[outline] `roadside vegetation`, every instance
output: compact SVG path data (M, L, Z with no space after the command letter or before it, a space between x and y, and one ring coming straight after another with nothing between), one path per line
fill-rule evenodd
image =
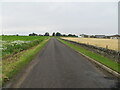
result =
M0 75L2 78L2 80L1 81L3 85L8 81L16 74L27 64L31 61L34 57L46 44L50 38L51 37L45 36L2 36L2 41L1 41L3 44L1 48L2 50L2 64L0 64L1 69L2 67L2 75Z
M0 47L1 50L2 48L2 58L4 58L8 56L12 55L21 51L26 50L38 44L44 40L44 38L45 38L47 37L39 36L2 36L2 41L1 39L0 43L2 43L2 47Z
M120 73L120 69L118 68L120 68L120 64L110 59L99 54L93 52L85 49L79 46L69 42L63 40L59 38L58 39L58 40L70 47L78 52L79 52L97 61L101 63L115 71L119 73Z

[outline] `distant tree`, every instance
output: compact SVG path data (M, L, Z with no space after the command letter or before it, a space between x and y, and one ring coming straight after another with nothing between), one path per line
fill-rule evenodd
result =
M71 36L73 37L78 37L78 36L74 34L74 35Z
M64 37L67 37L67 35L65 34L61 35Z
M57 36L62 36L61 33L57 32L56 35Z
M53 32L52 36L55 36L55 32Z
M39 36L44 36L40 34L39 34Z
M30 36L39 36L37 34L33 33L31 34L28 35Z
M90 38L95 38L95 36L93 35L91 35Z
M72 34L68 34L69 37L72 37Z
M88 38L90 36L83 34L79 35L84 38Z
M74 34L68 34L69 37L79 37Z
M47 31L44 36L49 36L49 33Z

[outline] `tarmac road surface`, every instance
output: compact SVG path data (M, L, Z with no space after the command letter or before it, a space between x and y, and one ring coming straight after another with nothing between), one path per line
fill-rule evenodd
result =
M104 73L100 70L86 58L81 55L65 45L60 42L55 38L51 38L51 39L46 46L32 61L29 65L27 65L25 69L19 74L5 87L10 88L49 88L110 88L115 86L116 79L115 79Z

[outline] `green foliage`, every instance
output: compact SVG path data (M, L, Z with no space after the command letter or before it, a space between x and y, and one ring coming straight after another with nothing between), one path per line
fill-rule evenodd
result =
M42 36L0 36L1 37L3 41L13 41L17 40L26 41L30 41L37 40L45 38L45 35L44 37Z
M45 39L49 37L41 36L2 36L2 56L3 58L9 55L11 55L17 53L21 51L26 50L32 47L37 45Z
M57 36L62 36L61 33L57 32L56 35Z
M2 69L2 80L3 78L2 83L3 85L10 79L19 72L20 72L21 69L32 60L37 53L45 46L49 39L49 38L45 39L41 42L41 43L30 49L26 50L25 51L18 54L17 55L17 59L15 55L12 57L11 57L10 61L9 59L3 60L3 61L2 64L3 62Z
M44 36L50 36L48 32L46 32Z
M33 34L29 34L29 36L39 36L35 33L31 33Z
M52 36L56 36L54 31L52 35Z

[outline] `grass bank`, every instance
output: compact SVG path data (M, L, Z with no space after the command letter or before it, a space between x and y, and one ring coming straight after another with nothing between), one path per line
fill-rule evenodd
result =
M72 43L68 42L58 38L58 40L67 45L78 52L79 52L97 61L101 63L115 71L119 73L120 73L120 64L119 64L116 62L108 58L101 55L88 50L81 47Z
M40 41L40 45L39 43L38 45L31 48L27 50L20 52L17 54L16 54L13 56L7 59L2 61L2 83L4 86L5 82L6 82L19 72L23 67L31 61L34 57L47 43L50 38L49 38L47 39L46 39L41 42Z

